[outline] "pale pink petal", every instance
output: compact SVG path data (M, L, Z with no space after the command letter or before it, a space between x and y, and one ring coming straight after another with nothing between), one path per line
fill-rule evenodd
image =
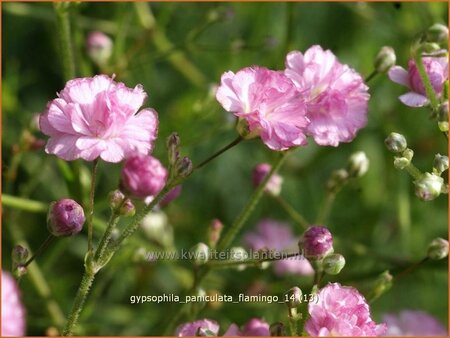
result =
M426 96L413 92L408 92L408 93L401 95L399 98L401 102L410 107L421 107L426 105L430 102L429 101Z
M61 135L54 136L49 139L46 146L45 151L50 154L53 154L65 160L69 161L78 159L80 156L80 151L76 146L77 136L65 134L59 134Z
M241 336L242 334L239 328L236 324L232 323L227 330L223 335L224 336Z
M403 68L399 66L394 66L392 67L391 67L388 73L389 78L394 82L400 84L404 86L409 87L408 72Z
M106 145L106 149L101 152L100 156L103 160L107 162L116 163L122 161L124 158L124 151L123 149L117 141L113 140L109 140Z

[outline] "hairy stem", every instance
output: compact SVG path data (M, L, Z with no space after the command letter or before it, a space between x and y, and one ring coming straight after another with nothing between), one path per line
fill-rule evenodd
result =
M75 62L73 50L72 36L71 31L70 16L69 7L72 5L69 3L60 2L62 3L54 3L54 6L56 14L56 22L57 26L58 38L60 46L62 62L64 78L67 81L71 79L75 78Z
M98 164L98 159L95 159L93 163L91 181L89 198L88 215L87 219L88 233L88 253L92 255L93 249L93 221L94 207L95 189L97 172Z

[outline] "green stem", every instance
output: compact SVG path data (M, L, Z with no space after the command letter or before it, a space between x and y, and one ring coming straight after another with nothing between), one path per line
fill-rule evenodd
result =
M17 197L5 194L2 194L1 198L1 202L3 206L9 207L25 211L37 213L45 213L48 209L48 205L44 203L19 197Z
M98 164L98 159L95 159L93 163L91 179L90 191L89 198L88 215L87 219L88 233L88 253L92 254L93 250L93 221L94 207L95 189L97 172Z
M54 6L56 14L56 20L59 43L60 44L64 78L67 81L71 79L75 78L75 62L73 50L72 38L71 33L70 16L69 7L72 5L69 3L61 2L59 3L54 3Z
M323 203L316 222L318 224L324 224L326 221L328 217L330 212L336 196L336 192L334 192L328 191L326 194L325 199Z
M104 253L111 239L111 235L117 224L119 219L119 216L115 210L112 214L102 238L101 239L94 256L94 260L97 261L102 261L103 259Z
M42 253L55 238L51 233L36 251L23 265L24 269L25 268L37 257Z
M282 165L286 159L289 152L287 151L282 153L272 167L271 171L267 174L263 181L258 187L253 194L241 212L226 233L226 234L219 242L217 247L219 251L222 250L230 245L256 206L260 199L262 195L266 185L273 174L277 172Z
M409 165L405 167L405 169L413 178L417 180L421 178L423 175L421 171L410 162L410 164Z
M376 70L373 70L372 73L369 74L364 80L365 83L367 83L375 77L378 73Z
M297 321L291 314L291 310L289 309L288 321L289 325L290 333L292 337L296 337L298 336L297 329Z
M420 77L423 83L427 97L430 101L431 107L433 111L437 111L439 107L439 102L437 96L426 71L423 62L421 54L417 54L415 58L416 64L417 69Z
M64 328L62 334L64 336L72 336L75 327L78 321L81 312L90 289L93 283L95 276L95 272L90 272L86 270L83 275L80 285L75 298L72 309L65 327Z
M398 280L406 275L407 275L415 270L421 265L427 262L429 259L427 256L420 261L408 267L394 276L394 281L398 281Z
M239 135L236 139L226 146L215 153L211 156L206 159L199 164L194 167L194 170L200 169L202 167L220 155L231 148L240 143L244 139L240 136Z
M289 215L295 222L301 226L303 230L306 230L310 223L298 212L283 198L279 195L275 195L271 194L271 195L280 205Z

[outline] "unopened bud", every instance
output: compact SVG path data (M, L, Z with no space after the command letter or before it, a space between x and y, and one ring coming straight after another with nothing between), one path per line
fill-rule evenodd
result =
M173 132L167 139L166 145L167 147L169 163L173 165L178 161L179 157L179 153L180 139L177 132Z
M375 70L379 73L384 73L388 71L391 67L395 65L396 61L396 56L395 52L393 48L388 46L385 46L381 48L381 49L378 53L375 59L374 64Z
M222 222L218 219L214 219L210 224L208 230L208 244L212 247L214 248L217 244L220 238L221 233L223 228L223 226Z
M323 261L323 268L325 272L326 273L330 275L338 275L345 265L345 258L340 254L331 254L327 256L326 256Z
M47 226L50 233L57 237L60 236L68 236L79 233L82 229L85 219L83 208L78 203L71 199L62 199L58 201L51 202L47 216Z
M193 168L192 161L187 157L185 157L179 161L178 162L176 165L177 167L177 172L180 177L185 177L189 176L192 172Z
M437 175L441 175L442 173L443 172L449 168L449 160L448 156L437 154L436 154L434 159L433 166L434 169Z
M29 255L29 250L24 247L20 245L16 245L13 249L11 255L12 262L14 267L25 264L27 260Z
M112 210L116 210L122 204L125 197L125 195L119 190L113 190L115 191L111 191L108 196L109 202L109 204Z
M323 257L333 252L333 238L331 233L326 227L320 226L310 226L304 233L302 237L299 242L299 249L304 252L305 257L309 259L318 259Z
M286 297L288 302L288 306L291 307L297 307L302 301L302 292L300 288L298 287L293 287L286 293Z
M339 169L334 171L333 171L328 181L327 182L327 190L331 191L332 192L336 192L340 190L348 181L349 177L347 170L343 169Z
M130 199L126 199L123 203L121 207L120 206L119 214L126 217L130 217L134 216L136 211L135 207L133 203Z
M197 265L202 265L208 262L209 258L209 248L206 244L199 242L201 243L196 244L191 250L193 254L193 263Z
M366 153L362 151L357 151L350 156L347 169L348 175L351 177L355 177L355 178L363 176L368 170L369 168L369 160L367 157Z
M281 336L286 336L285 331L285 327L283 323L279 322L276 322L270 325L270 336L278 336L283 337Z
M259 131L255 130L256 131L250 131L249 125L247 120L243 118L239 118L237 123L236 128L240 136L244 139L252 139L257 137L258 135L259 137Z
M391 152L396 153L400 153L404 151L407 147L407 142L404 136L403 135L398 133L393 132L384 140L387 149Z
M448 121L448 114L449 108L448 101L444 101L439 107L438 114L438 126L441 132L448 132L449 128L448 127L449 122Z
M418 180L414 181L415 187L415 192L416 196L422 200L426 201L430 201L438 197L441 193L442 188L444 184L443 178L435 174L431 174L427 172Z
M392 287L393 276L391 275L389 271L384 271L383 273L379 275L377 279L375 280L373 288L371 295L371 297L369 297L369 301L372 301L378 298Z
M428 257L433 260L439 260L444 258L448 256L449 250L449 244L447 240L440 238L436 238L429 244L428 251Z
M246 250L244 248L240 247L232 247L230 250L230 258L231 260L240 261L244 261L248 258L248 254ZM239 265L235 268L239 271L245 270L246 266L245 264L241 264L243 265Z
M90 33L87 38L86 42L87 50L89 56L94 63L101 66L106 64L110 58L112 54L113 42L108 36L101 32L96 31Z
M435 22L428 30L426 34L426 40L430 42L434 42L438 43L447 42L448 40L449 31L448 27L442 24L436 23Z

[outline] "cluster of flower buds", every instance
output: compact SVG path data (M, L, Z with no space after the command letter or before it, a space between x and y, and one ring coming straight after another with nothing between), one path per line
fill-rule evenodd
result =
M354 179L359 178L365 175L369 169L369 160L365 152L361 151L357 151L350 155L347 165L345 169L343 168L333 171L330 177L327 182L327 189L329 192L336 193L343 188L342 187L348 183L350 179Z
M333 242L333 238L331 232L325 226L310 226L304 233L299 242L299 249L303 254L316 268L330 275L338 275L345 265L345 258L340 254L334 253Z
M193 169L192 161L187 157L180 157L180 139L177 133L175 132L168 137L166 144L168 153L169 167L169 181L177 182L182 180L187 177L192 173Z
M109 204L113 212L117 213L119 215L127 217L130 216L134 216L134 215L136 211L135 207L132 201L128 198L126 198L124 194L119 190L115 190L109 193Z
M430 201L438 197L442 193L448 193L448 185L446 184L441 176L444 171L448 170L449 164L448 156L436 154L433 164L432 172L421 173L412 163L412 159L414 154L413 150L407 147L407 142L404 136L398 133L392 132L385 140L385 144L388 150L398 155L394 157L394 167L401 170L407 170L414 179L415 193L418 198L425 201Z

